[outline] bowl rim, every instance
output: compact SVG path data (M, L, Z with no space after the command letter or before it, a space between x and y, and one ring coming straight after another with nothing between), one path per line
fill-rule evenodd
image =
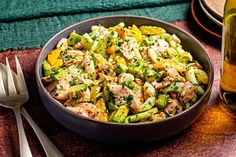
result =
M214 70L212 61L203 45L192 35L186 31L170 23L157 19L143 16L129 15L112 15L110 16L102 16L85 20L79 22L66 27L57 33L52 37L48 40L41 50L36 63L35 73L36 75L36 80L38 84L38 88L41 88L45 95L58 107L72 116L76 118L78 118L95 123L100 124L106 125L110 125L114 126L114 125L126 127L149 125L165 123L167 121L171 121L177 118L182 116L191 110L192 110L202 103L202 102L207 96L211 91L213 85L214 75ZM132 123L127 124L125 123L105 122L86 117L75 113L71 111L64 106L58 101L51 96L43 85L40 77L39 70L40 60L42 57L42 55L46 48L54 39L56 37L65 31L71 28L81 24L96 20L104 19L108 19L111 18L136 18L153 21L156 22L161 23L170 27L172 27L177 30L187 35L188 36L196 42L202 49L206 55L207 58L206 58L209 63L209 72L210 70L208 84L207 88L204 93L190 108L185 110L178 114L161 120L148 122Z

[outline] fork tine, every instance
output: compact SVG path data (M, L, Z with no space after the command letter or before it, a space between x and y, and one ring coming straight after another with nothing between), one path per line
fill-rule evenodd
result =
M6 63L7 73L7 77L8 91L8 95L11 96L18 94L17 93L15 85L13 78L12 72L10 68L9 62L7 56L6 59Z
M2 73L2 68L0 71L0 97L2 97L6 96L6 93L4 85Z
M18 59L16 55L15 58L16 62L17 74L17 78L18 82L17 80L18 84L20 93L27 92L28 93L27 87L26 84L22 70Z

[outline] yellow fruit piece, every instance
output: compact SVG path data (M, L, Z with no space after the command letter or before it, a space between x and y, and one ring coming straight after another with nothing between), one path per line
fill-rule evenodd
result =
M125 58L124 58L120 56L116 56L114 59L117 63L117 65L124 64L126 64L126 62Z
M101 111L99 112L98 113L98 120L100 121L107 122L108 121L108 117L106 113Z
M204 84L207 84L208 82L208 76L206 72L200 69L196 69L195 71L195 75L196 75L198 81Z
M112 46L107 48L106 50L106 54L110 56L113 55L115 55L116 48L113 44Z
M102 98L98 100L95 105L96 105L96 107L102 111L104 111L105 113L106 109L105 100Z
M92 86L90 92L90 99L92 102L96 102L96 99L98 95L101 88L100 86ZM100 99L100 101L101 101L101 100Z
M185 72L187 69L188 68L184 65L186 64L184 64L172 59L165 59L161 60L155 63L153 68L156 70L164 70L166 68L174 68L179 72Z
M61 50L62 49L58 48L54 50L49 53L47 59L48 63L52 66L53 66L59 56L60 56Z
M119 37L123 39L126 37L126 31L125 33L124 29L120 28L116 28L116 32L117 32Z
M141 34L150 35L160 35L167 32L166 31L166 30L160 27L152 26L142 26L138 29L143 33Z
M57 59L52 66L53 67L59 67L63 65L63 60L61 59Z
M140 42L143 40L142 33L138 28L136 25L133 25L130 30L131 30L131 35L135 38L136 38L137 41Z

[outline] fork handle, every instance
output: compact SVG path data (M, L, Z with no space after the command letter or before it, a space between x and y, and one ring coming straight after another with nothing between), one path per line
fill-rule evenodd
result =
M45 134L38 126L27 112L23 106L21 109L21 112L23 116L24 116L31 126L36 134L36 135L38 138L47 156L48 157L52 157L54 156L59 157L63 157L62 153L56 148L56 147Z
M25 133L23 126L23 125L20 112L20 108L17 108L13 110L16 118L18 131L19 136L20 150L20 157L32 157L32 154L30 149L29 146Z

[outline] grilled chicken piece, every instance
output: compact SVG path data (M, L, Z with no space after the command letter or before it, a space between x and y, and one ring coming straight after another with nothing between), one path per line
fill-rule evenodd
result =
M178 113L182 112L183 108L180 102L177 101L179 100L171 99L169 98L167 106L167 107L163 110L171 116L173 116Z
M191 100L196 101L197 97L196 93L196 89L194 85L192 83L188 82L187 81L184 85L184 86L181 93L181 97L184 103L186 103Z
M166 76L169 76L175 79L176 80L183 82L186 82L186 79L179 74L175 68L167 68L166 71Z
M65 100L69 98L69 94L70 82L72 80L72 76L69 74L68 74L64 76L58 83L56 87L57 87L56 91L55 98L59 100Z
M96 119L98 115L98 110L94 104L90 103L80 103L75 106L71 107L72 106L67 106L66 108L78 114L89 118Z

